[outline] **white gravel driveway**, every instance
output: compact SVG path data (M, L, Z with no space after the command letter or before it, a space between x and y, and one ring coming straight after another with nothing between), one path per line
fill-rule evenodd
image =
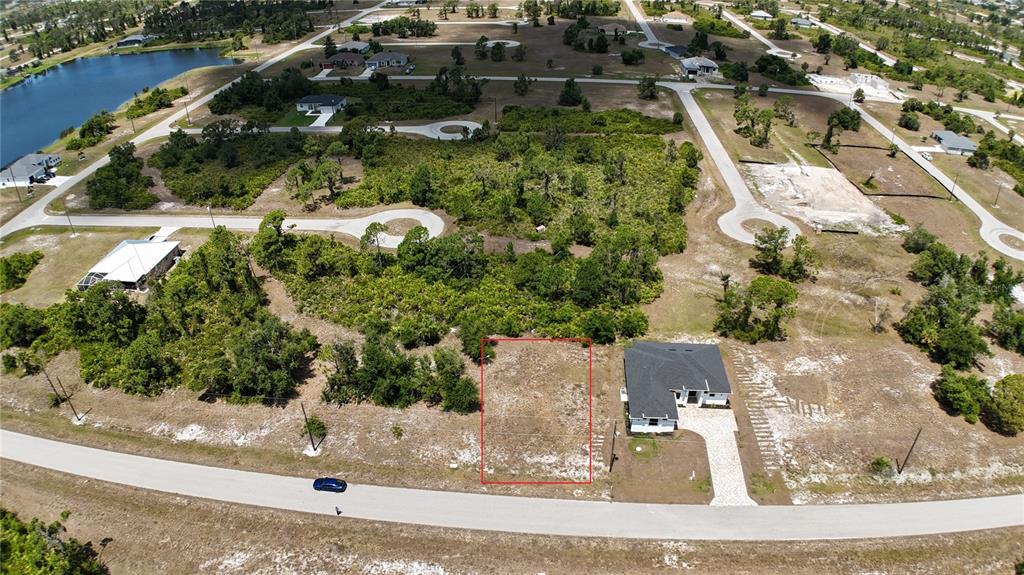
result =
M726 409L687 407L679 409L679 427L700 434L705 440L714 494L711 506L748 506L757 505L748 494L736 440L737 425L732 409Z

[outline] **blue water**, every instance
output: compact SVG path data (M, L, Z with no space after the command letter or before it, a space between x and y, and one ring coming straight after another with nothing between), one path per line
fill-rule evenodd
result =
M37 151L55 141L62 130L70 126L77 126L100 109L113 110L146 87L153 87L187 70L206 66L232 64L236 60L220 57L217 48L161 51L137 54L119 54L80 59L57 66L40 75L29 78L17 85L0 92L0 167L25 154Z

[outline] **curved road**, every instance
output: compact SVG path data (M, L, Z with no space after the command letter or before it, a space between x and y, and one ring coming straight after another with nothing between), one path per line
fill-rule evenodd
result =
M106 451L0 430L0 457L75 475L129 486L213 500L334 516L337 504L345 517L445 527L535 534L656 539L721 540L810 540L912 536L1009 527L1024 525L1024 495L958 500L887 504L807 506L716 507L692 505L650 504L532 498L359 485L352 485L341 495L313 492L309 479L210 467Z

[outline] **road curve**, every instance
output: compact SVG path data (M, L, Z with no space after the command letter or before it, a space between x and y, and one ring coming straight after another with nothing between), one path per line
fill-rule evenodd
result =
M691 505L624 503L519 497L358 485L351 485L345 494L338 495L313 492L308 478L289 477L198 465L101 450L0 430L0 457L66 473L129 486L232 503L334 516L336 504L346 517L444 527L533 534L651 539L722 540L821 540L912 536L1011 527L1024 525L1024 495L909 503L807 506L716 507Z
M215 225L242 231L256 231L263 217L257 216L219 215L172 215L127 213L121 214L75 215L71 217L72 224L78 227L142 227L211 228ZM337 218L287 218L283 226L298 230L340 233L360 239L370 223L378 222L383 224L400 219L416 220L428 230L430 237L435 237L443 233L445 226L443 219L430 211L414 208L384 210L364 217L343 219ZM64 226L68 224L67 216L45 214L30 225ZM396 235L380 234L380 247L396 248L404 237Z

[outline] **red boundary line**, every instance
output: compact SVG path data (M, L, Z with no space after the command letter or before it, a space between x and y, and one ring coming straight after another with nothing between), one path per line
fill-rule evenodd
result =
M593 384L592 380L593 358L593 342L591 338L480 338L480 481L481 485L589 485L593 483ZM569 341L587 344L588 354L588 411L589 477L587 481L487 481L484 477L484 354L485 342L503 342L520 342L543 341L550 342Z

